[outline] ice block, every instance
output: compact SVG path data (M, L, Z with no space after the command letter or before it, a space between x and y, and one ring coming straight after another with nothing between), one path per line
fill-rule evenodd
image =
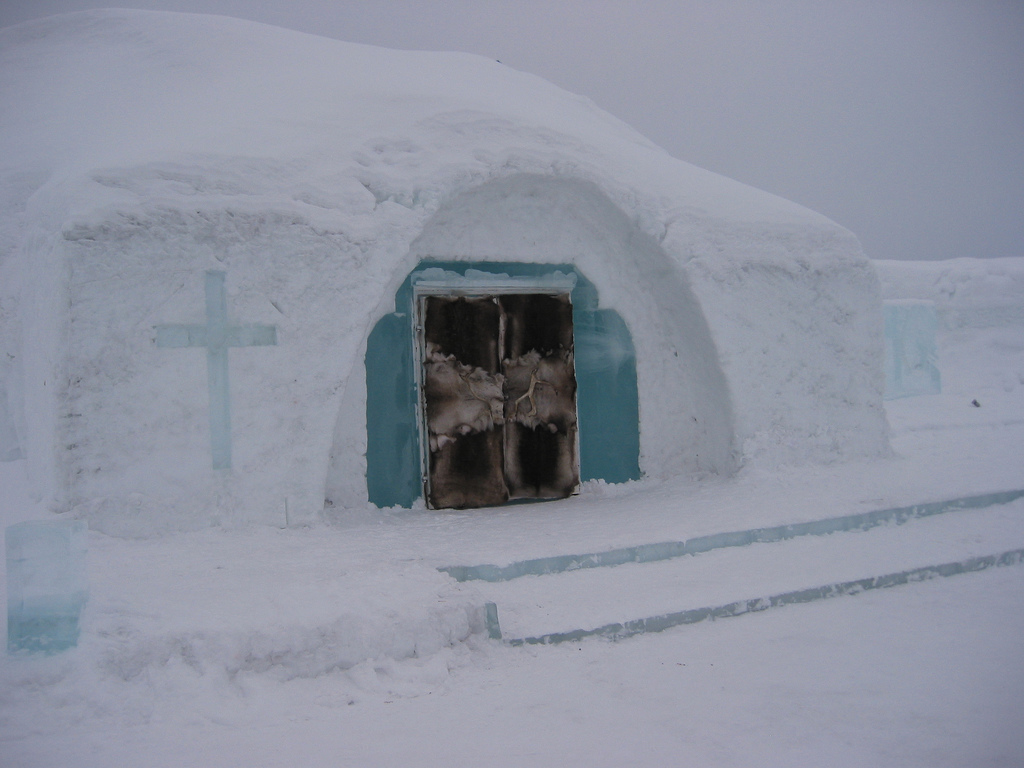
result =
M87 567L87 524L83 521L29 521L9 526L5 532L8 606L8 653L37 652L52 654L76 646L79 636L79 618L88 597Z
M937 318L934 303L927 301L885 301L884 310L886 400L922 395L941 393L941 377L937 366L936 339Z

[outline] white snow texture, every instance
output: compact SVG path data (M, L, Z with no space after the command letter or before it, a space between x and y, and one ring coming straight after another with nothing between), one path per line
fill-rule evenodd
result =
M114 10L56 16L0 30L0 458L26 457L34 487L49 509L89 519L92 528L134 537L218 525L304 523L319 517L330 485L335 512L365 508L365 341L375 321L394 309L394 290L422 258L573 263L595 283L602 307L616 309L631 329L637 354L642 470L646 477L729 475L745 462L794 463L886 455L889 449L883 395L881 306L878 281L855 236L812 211L676 160L587 100L492 61L468 55L381 50L220 17ZM203 273L226 272L228 322L277 326L277 345L230 350L233 469L211 472L205 350L156 347L155 325L204 322Z

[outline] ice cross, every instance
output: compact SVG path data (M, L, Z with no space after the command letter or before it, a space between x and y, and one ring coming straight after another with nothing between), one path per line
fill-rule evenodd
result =
M228 347L239 347L277 345L276 327L264 325L228 325L224 271L207 271L205 276L206 324L173 324L156 326L156 345L165 348L206 347L209 395L209 418L213 469L229 469L231 465L231 444L228 369Z

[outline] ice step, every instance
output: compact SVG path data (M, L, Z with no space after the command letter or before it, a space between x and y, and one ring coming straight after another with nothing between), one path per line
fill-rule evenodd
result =
M808 521L698 536L684 541L666 541L581 554L557 555L513 562L503 566L488 564L465 566L446 566L438 569L461 581L480 580L498 582L530 575L542 575L589 568L614 566L629 563L651 562L711 551L716 549L779 541L805 536L851 531L865 531L881 525L902 524L926 517L1005 504L1024 497L1024 490L994 492L940 501Z
M520 638L599 627L611 623L758 598L1005 552L1024 547L1024 498L1006 504L916 520L912 524L879 526L869 530L814 536L722 549L657 562L624 564L614 567L577 570L494 583L473 582L485 600L496 603L503 637Z

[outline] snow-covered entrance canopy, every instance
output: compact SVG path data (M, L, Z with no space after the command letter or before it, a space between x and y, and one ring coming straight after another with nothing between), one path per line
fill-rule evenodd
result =
M880 454L886 450L878 282L854 235L802 207L677 161L587 100L489 60L469 55L383 51L221 17L106 10L56 17L0 31L0 457L27 457L33 478L53 509L88 516L96 527L128 533L240 520L282 523L376 503L407 503L420 496L430 450L450 439L427 429L417 388L429 355L414 316L424 284L446 296L559 294L573 314L563 360L576 360L578 435L562 441L582 480L730 473L752 455L787 461Z

